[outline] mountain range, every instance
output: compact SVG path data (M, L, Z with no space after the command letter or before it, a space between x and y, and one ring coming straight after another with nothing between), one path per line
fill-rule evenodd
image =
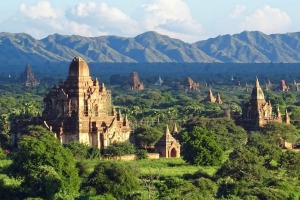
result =
M159 34L155 32L146 32L135 37L131 38L112 36L86 37L74 35L64 35L54 34L39 40L25 33L12 33L0 32L0 66L24 65L25 62L36 63L69 62L76 55L82 56L87 62L118 63L217 63L296 63L300 62L300 32L281 34L273 34L269 35L256 31L245 31L241 33L232 35L224 35L193 43L187 43L178 39L173 39L168 36Z

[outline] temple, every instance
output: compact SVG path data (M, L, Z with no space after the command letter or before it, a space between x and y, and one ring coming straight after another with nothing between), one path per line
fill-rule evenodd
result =
M34 73L33 74L32 70L29 64L27 62L26 68L25 66L25 71L22 73L20 78L22 82L25 85L23 86L29 87L33 87L39 85L40 82L36 79L35 80Z
M190 77L186 77L183 82L179 84L179 88L186 91L198 91L200 90L200 86L199 83L194 82L192 78Z
M256 79L256 82L251 94L251 99L244 106L242 113L241 119L239 120L239 124L242 126L247 130L256 130L264 126L269 122L274 121L276 121L280 123L284 122L288 124L290 124L290 119L287 112L283 121L279 108L277 108L277 109L274 115L273 116L272 110L272 106L270 101L267 102L265 99L264 94L261 87L260 86L258 79Z
M122 117L120 110L118 112L112 108L111 101L111 91L106 89L105 84L99 84L98 80L91 77L89 73L89 68L86 62L80 57L76 56L72 61L69 67L68 77L65 81L61 81L58 86L54 86L45 98L44 100L45 106L43 113L44 124L47 128L55 133L57 138L64 144L73 141L77 141L98 148L105 148L115 142L120 142L129 141L131 132L128 121L126 116Z
M210 88L208 95L204 100L204 102L208 102L222 104L222 102L221 97L219 93L217 93L217 98L215 98L213 94L211 89Z
M127 83L131 91L132 90L144 90L144 84L140 81L139 76L137 72L132 72L131 74L130 72L129 78Z
M168 125L165 130L165 132L158 142L156 143L155 147L156 153L157 151L160 155L160 157L170 158L173 157L180 157L180 145L178 141L172 136L168 127ZM176 124L174 124L174 129L172 133L176 135L178 131L177 130Z

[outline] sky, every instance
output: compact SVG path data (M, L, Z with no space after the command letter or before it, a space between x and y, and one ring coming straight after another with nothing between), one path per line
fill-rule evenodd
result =
M300 0L96 0L92 1L82 0L11 0L3 2L0 8L0 32L22 33L26 33L31 35L37 39L41 39L55 33L66 35L78 35L92 37L107 35L114 35L124 37L134 37L147 31L155 31L161 34L182 40L190 43L227 34L235 34L244 31L260 31L267 34L278 33L296 32L300 31Z

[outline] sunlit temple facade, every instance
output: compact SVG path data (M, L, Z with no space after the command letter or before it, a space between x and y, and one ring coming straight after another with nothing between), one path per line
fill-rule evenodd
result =
M76 56L72 61L69 67L68 77L65 81L61 81L58 86L54 86L44 99L45 107L43 114L44 125L50 130L54 132L59 140L64 144L73 141L77 141L98 148L105 148L115 142L120 142L129 141L131 133L132 132L126 116L123 117L120 111L117 112L112 106L111 101L111 91L106 89L104 83L100 84L98 80L91 77L89 72L89 68L86 62L83 58Z

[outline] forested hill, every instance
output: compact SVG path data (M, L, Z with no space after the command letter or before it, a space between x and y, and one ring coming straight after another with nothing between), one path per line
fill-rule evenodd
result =
M85 58L87 62L136 63L154 63L158 62L181 63L210 63L214 62L227 63L268 63L272 62L277 63L295 63L300 62L300 32L294 33L267 35L261 32L245 32L238 34L220 36L191 44L186 42L153 32L147 32L133 38L129 38L113 36L87 37L73 35L69 36L56 34L50 35L44 39L38 40L27 34L23 33L0 33L0 62L2 66L13 65L23 65L27 62L34 63L57 62L65 61L69 62L75 55L79 55Z

